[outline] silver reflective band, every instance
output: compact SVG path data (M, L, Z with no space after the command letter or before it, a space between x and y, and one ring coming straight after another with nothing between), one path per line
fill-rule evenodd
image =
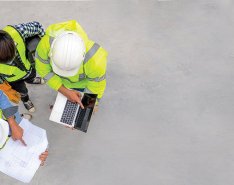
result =
M84 92L87 93L93 94L94 93L87 88L85 88Z
M51 72L47 74L44 78L46 81L50 80L55 74L56 73Z
M71 83L77 83L77 81L74 82L70 80L70 79L66 77L60 76L60 78L67 80ZM85 74L80 74L79 77L79 81L83 80L83 78L84 80L86 76L85 75Z
M36 52L35 55L35 57L43 63L45 64L49 64L50 63L49 60L45 60L41 58L38 54L38 52Z
M69 79L69 78L61 76L58 76L61 78L67 80L71 83L77 83L72 81Z
M100 47L100 45L96 43L94 43L94 44L85 55L85 58L83 63L85 64L88 60L92 58L93 56L97 51Z
M79 75L79 80L81 80L85 79L86 75L84 73Z
M49 38L50 48L54 40L54 38L50 36Z
M105 80L105 78L106 74L105 74L101 77L91 78L87 77L88 80L98 82Z

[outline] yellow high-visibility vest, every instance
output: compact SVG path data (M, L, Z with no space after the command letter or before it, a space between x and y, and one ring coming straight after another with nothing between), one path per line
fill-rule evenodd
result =
M85 92L90 92L98 95L98 101L102 97L106 86L106 77L105 79L106 74L107 56L108 55L107 51L98 44L88 39L87 35L81 26L74 20L50 25L46 30L46 33L39 43L37 47L36 54L36 69L39 75L45 79L47 83L52 89L57 90L63 85L68 88L85 88ZM79 34L79 35L83 40L85 44L86 48L86 53L85 58L83 62L76 75L69 77L63 77L58 75L53 72L49 55L52 43L55 37L65 31L73 31Z
M15 43L21 59L23 63L25 70L23 70L17 67L18 66L13 66L4 64L0 64L0 74L9 82L13 82L23 78L24 77L28 74L28 71L30 71L31 65L27 58L26 57L26 48L24 40L15 28L11 26L6 26L3 30L7 32L12 38Z

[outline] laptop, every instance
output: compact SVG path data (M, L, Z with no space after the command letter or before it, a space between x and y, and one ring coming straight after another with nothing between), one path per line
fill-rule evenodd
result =
M82 96L82 100L81 100L84 107L84 109L81 108L79 104L73 103L67 99L64 95L59 92L58 92L55 103L52 110L49 120L80 130L86 133L88 128L89 124L93 111L97 97L97 94L83 93Z

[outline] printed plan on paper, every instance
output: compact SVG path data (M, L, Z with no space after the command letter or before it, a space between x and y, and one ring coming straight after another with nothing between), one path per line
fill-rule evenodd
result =
M27 146L25 146L19 141L14 141L10 138L3 149L0 152L0 171L16 179L26 183L30 182L40 165L39 155L45 151L48 145L48 142L45 130L34 125L24 118L19 125L24 129L24 134L23 138Z

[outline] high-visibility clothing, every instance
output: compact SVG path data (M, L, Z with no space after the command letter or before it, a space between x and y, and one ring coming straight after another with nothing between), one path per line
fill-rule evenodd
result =
M40 76L44 78L49 86L53 89L58 90L63 84L67 88L84 88L86 92L90 92L98 95L98 99L102 98L106 85L106 71L107 55L107 51L98 44L88 39L87 35L83 29L75 20L65 22L51 25L46 29L46 34L41 40L38 45L36 52L36 69ZM84 60L76 75L69 77L63 77L58 75L54 73L52 68L51 63L49 56L51 45L53 41L56 36L64 31L73 31L78 33L85 43L86 51L85 59Z
M21 79L27 76L29 73L31 69L31 65L27 58L26 57L26 48L24 40L15 28L11 26L6 26L3 30L7 32L12 38L15 43L17 49L19 54L22 61L22 63L20 69L19 67L7 64L1 64L0 62L0 75L6 80L9 82L13 82Z

